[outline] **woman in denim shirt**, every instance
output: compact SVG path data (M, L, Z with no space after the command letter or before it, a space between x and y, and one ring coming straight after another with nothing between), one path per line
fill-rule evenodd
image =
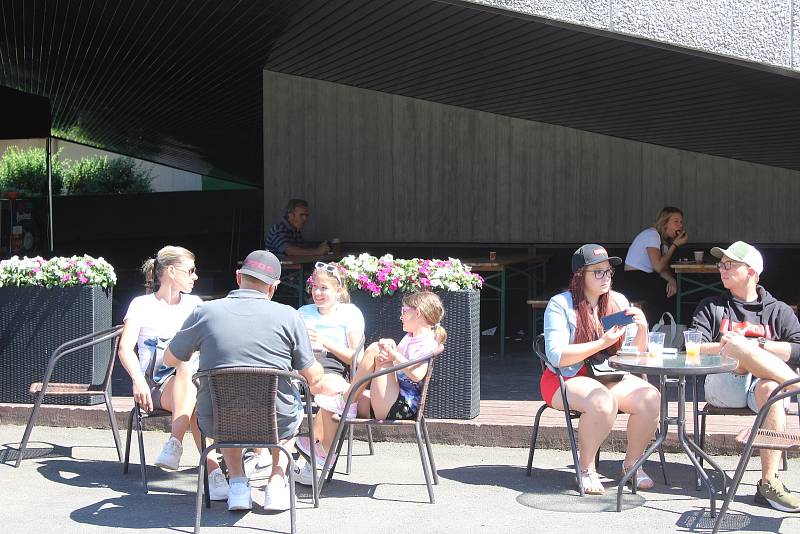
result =
M642 310L631 306L622 294L611 291L611 281L614 271L613 267L622 263L619 257L609 257L601 245L587 244L575 251L572 258L572 276L568 290L551 298L546 309L544 321L546 355L549 362L560 369L565 381L570 408L581 413L578 443L582 482L585 492L591 494L601 494L605 491L595 468L595 456L602 443L611 432L618 409L630 414L627 427L628 447L622 466L623 473L638 460L652 438L657 427L660 407L660 395L657 389L641 378L631 375L611 381L600 381L592 376L584 361L598 354L613 354L621 347L627 328L618 326L604 332L600 318L622 310L635 321L628 327L633 335L633 342L640 351L646 351L648 326ZM556 375L547 369L541 378L541 394L546 403L558 409L564 409ZM651 489L654 482L641 468L635 477L638 489Z

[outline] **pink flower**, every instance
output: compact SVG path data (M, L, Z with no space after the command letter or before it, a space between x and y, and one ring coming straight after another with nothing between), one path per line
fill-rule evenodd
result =
M377 280L381 282L385 282L388 278L389 270L379 270L376 276Z
M85 284L89 282L89 279L84 276L80 276L79 279L79 280L81 284Z
M62 274L61 280L64 282L70 281L72 279L72 275L68 274L64 274L63 276Z
M358 278L358 281L364 284L365 284L369 283L369 279L365 274L361 274Z
M395 291L398 289L399 285L399 278L393 278L390 284L390 289L391 291Z
M370 291L373 295L374 296L379 296L381 292L380 287L376 284L372 282L370 282L366 285L366 289Z
M419 279L422 286L426 288L430 287L431 283L429 279L424 277Z

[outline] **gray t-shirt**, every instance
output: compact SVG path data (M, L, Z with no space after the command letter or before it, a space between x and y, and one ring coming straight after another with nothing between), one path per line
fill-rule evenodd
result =
M255 290L240 290L231 291L225 298L203 303L192 312L170 342L169 349L179 359L187 362L195 351L200 351L199 371L238 366L268 367L283 370L302 370L310 367L315 361L306 327L298 312L289 306L270 301L265 294ZM298 393L288 380L280 379L276 401L277 421L280 437L285 440L296 431L303 417L303 407ZM201 378L198 393L197 411L198 421L204 432L211 434L213 424L211 400L206 379Z

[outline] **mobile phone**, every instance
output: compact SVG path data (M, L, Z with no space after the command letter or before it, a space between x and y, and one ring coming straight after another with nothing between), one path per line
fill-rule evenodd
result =
M632 315L627 315L624 310L616 313L606 316L602 318L602 325L605 330L609 330L615 326L625 326L634 322L634 319Z

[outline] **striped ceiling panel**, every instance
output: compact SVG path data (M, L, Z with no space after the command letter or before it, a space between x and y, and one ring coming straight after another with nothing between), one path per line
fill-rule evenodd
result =
M55 135L196 172L260 185L262 173L262 68L530 120L546 122L660 145L800 170L800 154L797 141L800 128L800 82L792 73L566 27L456 1L412 0L188 0L180 1L146 0L0 0L0 85L50 98Z

